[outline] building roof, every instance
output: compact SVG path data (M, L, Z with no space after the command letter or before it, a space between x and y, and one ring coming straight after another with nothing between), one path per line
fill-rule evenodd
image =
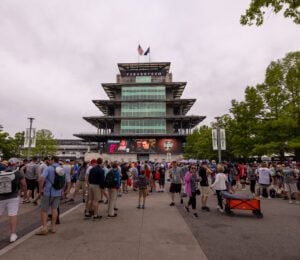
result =
M114 127L115 121L119 121L122 119L140 119L138 120L145 119L165 119L174 123L175 126L179 126L176 128L186 128L186 129L195 127L196 126L206 118L205 116L196 116L192 115L188 116L183 115L181 116L177 116L155 117L131 117L109 116L101 116L83 117L85 120L97 128L104 129L113 129Z
M175 108L179 109L180 106L182 106L182 112L185 116L190 109L196 101L196 99L180 99L162 100L152 99L154 100L150 100L146 99L148 100L94 100L92 101L101 112L105 115L111 114L114 110L116 106L121 106L121 103L127 103L148 102L166 102L167 105L171 105Z
M172 88L174 89L174 93L173 98L175 99L180 98L184 90L187 83L188 82L163 82L159 83L153 82L151 83L103 83L101 84L104 90L110 99L116 99L116 91L121 89L122 86L139 86L143 85L148 86L148 85L155 86L165 86L168 88Z
M109 134L105 134L87 133L80 133L78 134L74 134L74 136L81 138L86 142L101 142L109 140L119 139L124 138L133 139L137 139L148 138L146 139L155 138L173 138L185 140L185 139L187 135L185 134L137 134L117 134L113 133Z
M170 62L151 62L147 63L118 63L118 67L121 74L122 75L123 75L129 72L138 72L136 73L145 72L161 72L164 74L168 73L168 72L170 68Z

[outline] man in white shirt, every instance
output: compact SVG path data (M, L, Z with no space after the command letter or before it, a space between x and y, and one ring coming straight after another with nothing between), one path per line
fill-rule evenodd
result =
M259 191L260 198L262 198L262 194L264 187L267 191L268 197L268 199L271 199L270 194L269 188L271 183L271 175L272 173L270 169L268 168L266 163L264 161L258 169L259 181L260 188Z

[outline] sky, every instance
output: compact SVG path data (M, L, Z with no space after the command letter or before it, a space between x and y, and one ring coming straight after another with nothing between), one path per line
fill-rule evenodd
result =
M90 100L97 99L108 99L100 83L115 83L118 72L117 63L138 61L137 48L139 44L145 49L150 45L152 62L171 62L172 80L188 82L181 98L198 98L188 115L199 115L207 117L200 125L209 125L214 121L214 117L229 113L232 99L243 100L245 88L263 82L266 69L270 62L283 58L288 52L299 51L300 43L300 27L282 16L267 10L264 26L241 26L239 20L251 0L237 0L215 1L193 0L186 1L176 0L53 0L49 1L31 0L0 0L0 124L11 136L29 127L28 117L34 117L33 127L37 129L49 129L56 138L73 139L75 133L95 133L96 129L84 120L82 116L98 116L103 115ZM148 57L141 57L140 61L148 62Z

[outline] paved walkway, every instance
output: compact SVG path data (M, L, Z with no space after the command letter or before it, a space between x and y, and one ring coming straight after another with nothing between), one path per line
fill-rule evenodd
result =
M176 207L169 207L170 198L168 194L155 193L150 195L147 199L146 210L136 209L137 201L137 193L131 192L118 199L117 205L119 209L117 218L108 219L104 218L100 220L83 220L83 205L81 204L69 213L62 217L62 224L58 226L58 230L56 234L49 234L44 237L37 236L30 234L12 244L4 249L0 251L0 259L10 260L27 259L33 260L38 259L82 259L121 259L125 260L130 259L162 259L166 260L183 259L207 259L194 236ZM106 205L100 204L100 211L104 217L106 214Z

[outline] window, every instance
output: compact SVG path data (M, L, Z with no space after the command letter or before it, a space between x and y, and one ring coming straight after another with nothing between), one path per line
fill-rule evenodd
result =
M123 86L121 94L122 100L149 99L147 100L152 99L159 100L163 99L164 101L166 98L166 93L165 86L132 86L134 87Z
M162 119L135 120L131 119L129 120L121 120L121 133L126 134L124 133L137 134L141 134L160 133L166 133L166 120Z
M122 103L121 108L121 114L122 116L137 117L158 116L165 116L166 114L166 103L162 102L145 102L141 103L139 102L137 103Z

